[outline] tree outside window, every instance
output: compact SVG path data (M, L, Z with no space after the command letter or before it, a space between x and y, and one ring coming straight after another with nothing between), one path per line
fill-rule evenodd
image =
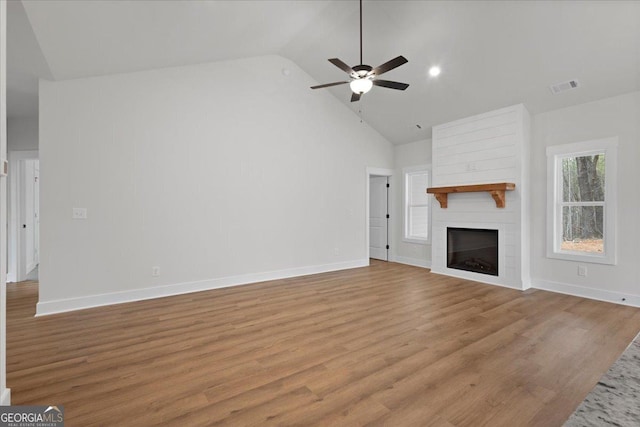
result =
M604 235L605 169L605 153L599 153L594 155L563 157L562 162L562 235L561 249L569 251L602 253L604 249L603 241Z

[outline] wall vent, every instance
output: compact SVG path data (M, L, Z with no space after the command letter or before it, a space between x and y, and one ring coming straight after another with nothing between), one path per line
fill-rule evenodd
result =
M553 94L558 94L558 93L578 88L579 84L577 80L571 80L569 81L563 82L555 84L550 86L550 89Z

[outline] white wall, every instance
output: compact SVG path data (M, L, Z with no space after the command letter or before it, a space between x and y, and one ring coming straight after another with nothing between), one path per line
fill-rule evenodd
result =
M7 255L6 251L7 243L6 229L5 225L7 220L6 191L6 177L0 177L0 224L3 224L0 228L0 405L10 405L10 390L6 388L6 266ZM6 26L7 25L6 16L7 5L6 0L0 0L0 160L7 159L6 122Z
M41 260L39 314L135 299L368 264L365 220L366 166L392 168L394 147L327 92L308 89L316 82L290 61L277 55L200 65L57 82L40 81ZM88 208L88 220L72 220L72 207ZM160 267L160 277L151 277L153 266Z
M7 137L8 151L15 151L38 150L39 143L38 138L38 117L21 117L19 118L12 118L8 120L7 129L8 133Z
M640 251L640 228L638 219L640 214L640 192L638 188L640 179L640 91L628 94L536 115L533 119L532 163L531 174L532 190L532 277L534 286L589 297L619 302L624 298L626 304L640 305L640 269L638 263ZM617 265L590 264L546 258L546 205L547 201L546 186L546 147L607 137L619 136L617 177L618 187L617 226ZM588 271L587 277L579 277L576 270L579 264L587 265Z
M395 168L395 174L392 191L393 197L393 211L394 219L392 222L395 229L393 233L392 252L395 261L419 266L427 267L431 267L431 245L410 243L403 241L404 229L404 199L403 192L404 180L403 169L407 167L430 164L431 162L431 140L427 139L406 144L400 145L394 147Z

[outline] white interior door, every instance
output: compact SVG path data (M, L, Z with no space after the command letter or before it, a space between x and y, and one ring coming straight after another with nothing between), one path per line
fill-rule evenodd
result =
M39 263L39 231L40 225L39 202L39 184L40 180L39 173L39 160L34 160L34 255L36 267Z
M25 275L29 274L37 265L37 256L36 252L37 248L36 240L37 236L36 229L37 220L36 207L36 164L37 160L30 159L23 162L23 177L24 190L22 196L22 244L21 246L25 269Z
M387 191L388 177L371 176L370 179L370 196L369 223L370 243L369 254L370 258L378 259L386 261L388 260L387 240L388 236L387 201L388 203Z

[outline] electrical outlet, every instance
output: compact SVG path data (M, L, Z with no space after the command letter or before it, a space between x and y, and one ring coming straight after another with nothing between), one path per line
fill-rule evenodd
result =
M72 218L75 219L87 219L87 209L85 208L73 208L72 211Z
M578 267L578 271L577 272L578 276L586 277L587 275L587 267L583 265L579 265Z
M160 275L160 267L156 266L152 267L152 276L155 277L159 277Z
M334 255L338 256L340 254L340 250L337 246L335 249L334 247Z

